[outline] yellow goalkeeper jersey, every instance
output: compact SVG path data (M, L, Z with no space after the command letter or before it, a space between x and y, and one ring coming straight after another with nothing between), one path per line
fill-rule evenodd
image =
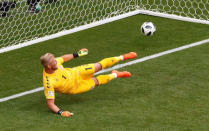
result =
M62 57L58 57L57 59L56 57L57 65L58 69L52 74L49 74L44 71L46 70L43 70L43 78L44 92L46 99L55 99L55 91L65 94L69 94L72 89L78 87L78 71L76 69L72 68L64 68L62 64L63 64L64 61Z

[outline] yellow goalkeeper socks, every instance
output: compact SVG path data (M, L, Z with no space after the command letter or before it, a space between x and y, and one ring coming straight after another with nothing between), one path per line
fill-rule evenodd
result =
M100 75L95 78L98 80L100 86L101 85L106 84L107 83L111 80L117 77L117 74L113 73L112 74L104 75Z
M107 68L122 60L122 57L120 56L116 57L114 57L106 58L100 61L99 63L101 64L102 68L103 69Z

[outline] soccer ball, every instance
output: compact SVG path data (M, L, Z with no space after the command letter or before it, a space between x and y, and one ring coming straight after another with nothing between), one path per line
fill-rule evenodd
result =
M154 34L153 33L157 30L156 29L155 25L151 22L144 22L141 26L141 30L142 34L146 36L150 36Z

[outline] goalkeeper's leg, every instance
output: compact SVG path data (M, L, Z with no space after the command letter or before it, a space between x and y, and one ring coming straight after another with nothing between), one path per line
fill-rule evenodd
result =
M135 58L137 55L135 52L132 52L122 55L114 57L106 58L102 60L95 64L94 63L95 68L95 72L99 72L98 71L109 67L115 64L120 61L124 60L131 59Z
M120 72L115 70L113 71L111 72L113 73L106 75L100 75L95 78L96 77L92 78L94 80L95 84L95 86L102 85L106 84L107 83L113 79L115 78L124 77L130 77L131 75L131 73L126 71Z
M94 89L95 86L102 85L107 83L113 79L115 78L124 77L130 77L131 75L132 74L126 71L120 72L115 70L113 71L111 72L113 73L106 75L100 75L96 77L94 77L90 79L84 80L86 79L82 79L80 80L81 84L80 82L79 87L75 87L77 88L71 90L70 93L71 94L78 94L86 92L91 90Z

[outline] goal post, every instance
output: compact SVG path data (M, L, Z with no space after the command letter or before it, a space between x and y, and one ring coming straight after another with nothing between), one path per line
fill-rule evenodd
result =
M209 0L0 0L0 11L1 15L0 20L0 53L1 53L16 49L58 37L103 24L124 18L138 14L144 14L181 20L206 24L209 24ZM14 4L8 4L8 2L13 3ZM5 1L7 5L5 8Z
M139 0L137 8L138 9L140 14L152 15L155 16L162 17L179 20L192 22L205 24L209 24L209 1L207 0Z

